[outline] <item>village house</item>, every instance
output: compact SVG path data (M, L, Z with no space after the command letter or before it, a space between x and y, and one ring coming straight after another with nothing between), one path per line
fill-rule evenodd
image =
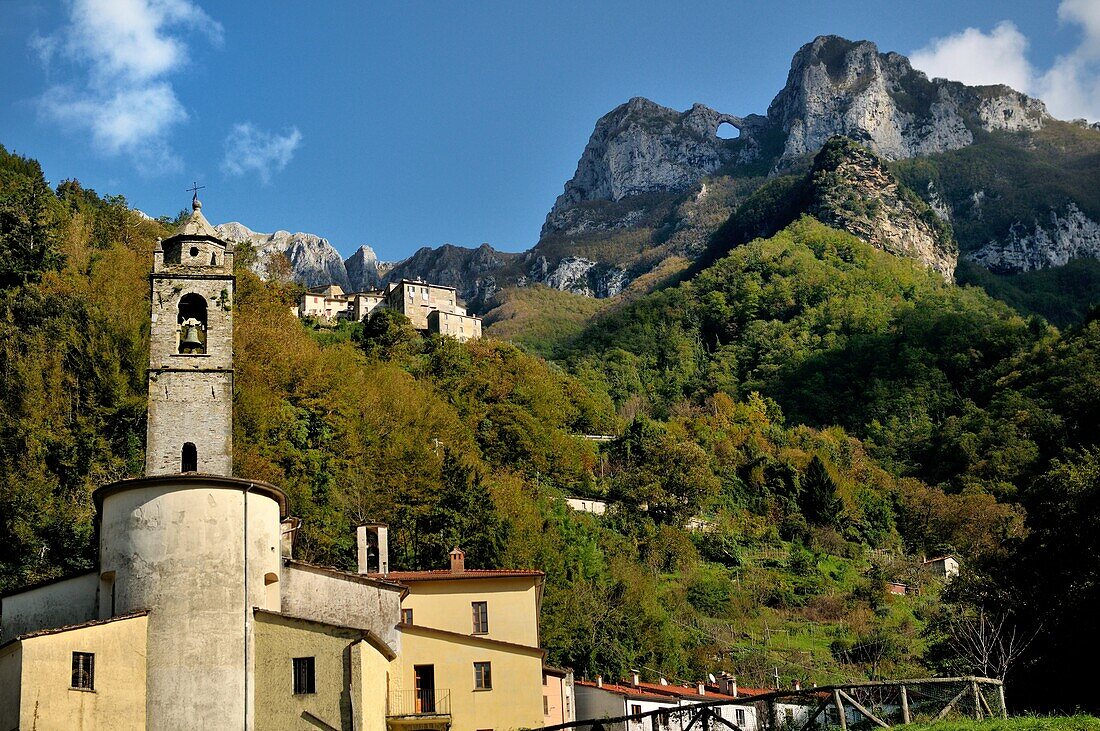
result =
M352 303L348 296L339 285L332 284L324 286L309 288L300 298L297 312L299 317L310 317L330 321L334 321L339 318L346 318Z
M287 495L275 485L232 475L232 442L234 250L207 222L196 197L190 218L170 237L157 244L153 259L145 475L100 486L93 494L98 538L97 565L93 571L12 591L0 596L0 729L192 729L196 728L390 730L406 728L499 729L541 725L546 707L538 623L543 574L537 571L464 571L462 552L456 549L450 572L390 572L383 525L359 527L359 572L350 572L294 560L294 543L301 521L288 515ZM443 709L440 689L447 689L449 708Z
M946 581L958 575L960 568L960 562L952 555L947 555L923 561L922 568L937 578Z
M658 730L680 728L682 719L674 716L672 711L704 703L718 703L729 704L714 706L713 710L721 719L737 726L742 731L757 731L763 727L759 722L756 708L751 699L751 695L769 692L762 690L738 689L735 679L723 677L720 685L701 683L691 686L673 685L663 678L657 683L641 681L639 671L631 671L631 679L608 684L599 676L595 682L576 681L576 693L579 719L590 720L657 712L653 720L630 721L626 723L626 731Z
M596 500L588 498L572 497L566 497L565 501L569 508L578 512L584 512L599 515L605 514L607 509L607 505L606 501Z
M543 669L543 726L555 725L570 722L576 720L574 679L572 670L546 665Z
M404 314L415 329L447 335L463 340L480 338L482 333L482 322L480 317L469 315L457 296L457 290L453 287L431 284L418 280L403 279L389 284L386 291L385 305Z

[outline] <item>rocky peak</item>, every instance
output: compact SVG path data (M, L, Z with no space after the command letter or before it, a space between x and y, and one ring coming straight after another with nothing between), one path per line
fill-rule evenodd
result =
M636 96L600 118L578 163L576 172L551 210L543 229L543 234L563 228L563 211L588 201L618 201L626 197L655 192L677 192L685 190L738 156L738 145L716 137L717 127L725 121L742 130L756 121L718 112L699 103L682 113Z
M313 286L336 283L346 290L351 288L343 260L338 251L326 239L313 234L300 232L294 233L280 230L270 234L255 232L238 222L229 222L216 227L219 236L229 241L252 243L257 257L251 268L261 276L266 274L268 261L277 254L284 254L289 261L294 279L308 286Z
M372 248L366 245L361 245L344 263L350 285L354 291L360 291L379 288L382 283L385 273L393 266L386 262L381 262Z
M898 256L915 259L939 273L948 281L952 281L958 257L958 250L948 224L914 193L901 185L882 160L868 149L847 138L835 137L827 141L815 158L811 173L807 212L828 225L847 231L878 248Z
M868 41L851 41L835 36L821 36L801 48L793 58L786 85L769 106L768 119L786 134L782 160L814 153L833 135L845 135L859 140L887 159L897 159L957 149L973 143L973 129L1013 131L1039 129L1049 116L1042 102L1003 86L970 87L940 78L929 80L924 73L914 69L907 58L897 53L880 53L876 45Z

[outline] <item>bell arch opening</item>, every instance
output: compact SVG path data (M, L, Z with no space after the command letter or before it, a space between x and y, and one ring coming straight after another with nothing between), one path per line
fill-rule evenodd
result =
M194 472L198 472L197 459L197 449L195 444L191 442L185 442L181 451L181 473Z
M181 297L178 308L178 354L205 354L207 339L207 303L205 298L198 294L190 293Z
M722 121L717 127L715 134L717 138L727 140L732 139L736 139L740 137L740 130L731 123L727 121Z

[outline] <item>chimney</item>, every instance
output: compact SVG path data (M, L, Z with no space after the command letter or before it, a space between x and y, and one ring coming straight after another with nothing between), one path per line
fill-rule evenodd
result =
M728 694L734 697L738 697L738 689L737 680L736 676L731 676L728 680L729 687Z
M801 690L800 683L800 682L797 678L794 682L794 690L797 691Z
M356 530L357 546L358 571L361 575L375 573L385 575L389 573L388 556L388 527L383 524L374 523L358 526Z
M450 552L450 571L453 573L462 573L466 570L464 564L465 558L465 552L457 546Z
M596 678L596 684L598 688L602 688L603 686L603 679L602 675L597 675Z
M668 682L666 678L660 676L659 680L659 684L663 686L667 686Z
M697 691L698 695L702 696L706 696L706 690L704 682L701 681L697 683Z
M293 549L297 533L302 523L302 519L295 517L287 517L281 523L280 550L281 556L285 558L293 558Z
M636 688L639 687L640 679L640 675L639 671L635 669L631 669L631 685Z

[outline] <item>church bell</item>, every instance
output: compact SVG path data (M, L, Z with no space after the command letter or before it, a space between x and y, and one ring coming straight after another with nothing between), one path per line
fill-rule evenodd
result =
M203 350L203 345L198 324L192 320L184 323L183 336L180 342L180 348L182 352L197 351Z

